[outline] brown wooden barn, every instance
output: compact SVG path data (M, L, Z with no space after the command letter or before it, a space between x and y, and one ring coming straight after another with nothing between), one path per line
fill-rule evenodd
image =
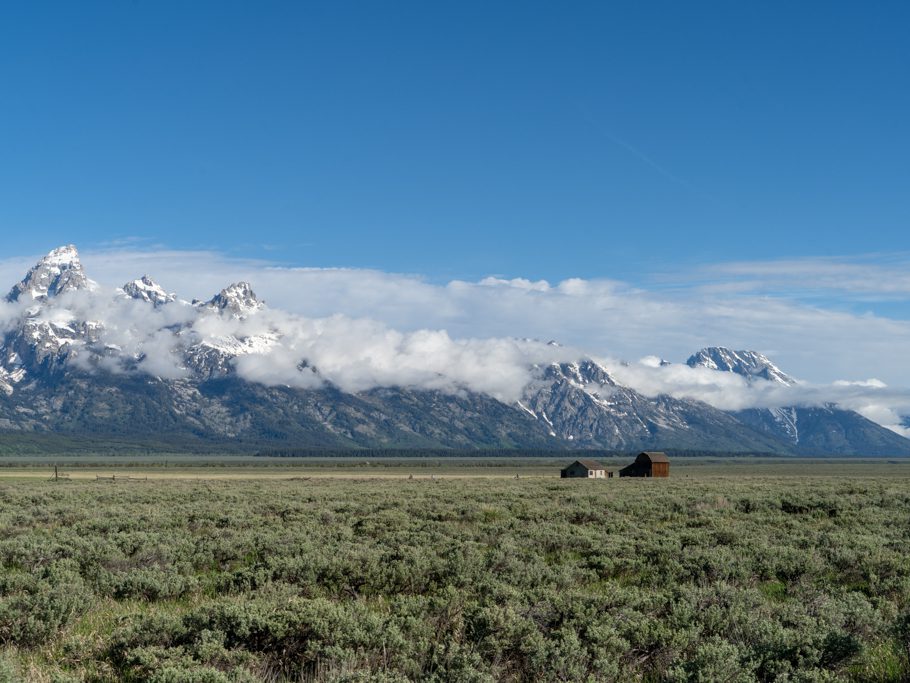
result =
M562 470L560 474L561 478L607 478L607 473L603 465L595 461L586 459L575 461Z
M638 455L633 463L619 470L619 477L669 477L669 460L666 454L662 452L643 452Z

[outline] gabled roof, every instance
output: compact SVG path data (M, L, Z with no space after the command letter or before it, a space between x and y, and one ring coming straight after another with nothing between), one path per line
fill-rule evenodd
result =
M644 457L650 460L651 463L669 463L669 459L667 455L663 452L643 452L639 454L638 458Z
M577 463L590 470L601 470L605 469L603 465L593 460L587 459L579 459L570 464L566 469Z

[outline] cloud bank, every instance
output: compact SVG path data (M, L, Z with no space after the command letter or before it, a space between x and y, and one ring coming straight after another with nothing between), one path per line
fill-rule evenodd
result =
M56 297L29 320L36 324L49 324L65 331L75 328L78 321L101 321L90 341L111 353L100 357L80 350L81 342L74 343L71 361L88 370L98 366L110 372L128 372L136 370L167 379L181 379L192 374L184 362L187 356L225 353L229 363L242 378L263 384L315 388L328 381L345 392L357 392L376 387L395 386L456 392L468 390L481 392L507 402L516 401L530 378L530 366L547 364L581 352L559 348L536 341L509 338L453 339L445 330L398 331L381 322L366 318L355 319L338 314L322 318L310 318L268 307L245 317L235 317L182 301L159 307L127 298L114 289L102 287L92 291L67 292ZM6 306L8 326L14 323L31 302Z

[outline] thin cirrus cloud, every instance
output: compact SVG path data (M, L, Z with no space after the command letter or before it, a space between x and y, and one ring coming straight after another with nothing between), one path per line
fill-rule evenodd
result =
M818 305L815 294L820 288L887 299L910 291L894 265L815 260L725 264L681 274L650 289L611 279L568 279L555 283L535 279L490 277L474 282L456 280L440 284L421 276L360 269L286 267L262 260L232 258L218 252L133 248L128 246L84 251L81 256L88 275L109 289L146 273L183 299L207 299L233 281L248 280L277 316L290 314L281 324L305 330L295 338L300 347L275 349L268 359L249 355L238 362L239 371L264 383L284 376L302 352L317 358L334 380L354 390L404 380L419 385L445 384L446 368L477 366L477 372L460 372L458 385L512 397L527 376L523 363L552 356L533 347L516 349L514 339L556 340L565 347L564 354L586 353L605 361L621 381L649 395L661 393L698 398L722 408L838 402L900 432L901 415L910 414L908 391L891 387L910 387L910 367L902 355L910 345L910 321ZM731 375L695 371L681 364L692 352L714 344L766 352L781 368L802 380L798 389L749 384ZM0 285L11 286L37 259L31 257L0 260ZM620 360L653 356L673 360L674 366L656 366L650 361L623 364ZM166 364L166 353L155 357Z
M695 269L682 277L691 284L697 284L706 291L723 292L760 292L801 297L827 295L841 299L863 301L907 301L910 297L910 254L898 253L885 255L875 254L851 258L814 258L771 261L745 261L716 264Z

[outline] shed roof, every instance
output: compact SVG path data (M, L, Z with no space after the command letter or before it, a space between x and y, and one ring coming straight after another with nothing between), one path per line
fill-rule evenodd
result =
M640 458L644 456L648 459L653 463L669 463L669 459L667 455L663 452L641 452L638 457Z
M588 459L578 459L569 465L568 468L577 463L580 464L590 470L602 470L606 468L602 465L596 461Z

